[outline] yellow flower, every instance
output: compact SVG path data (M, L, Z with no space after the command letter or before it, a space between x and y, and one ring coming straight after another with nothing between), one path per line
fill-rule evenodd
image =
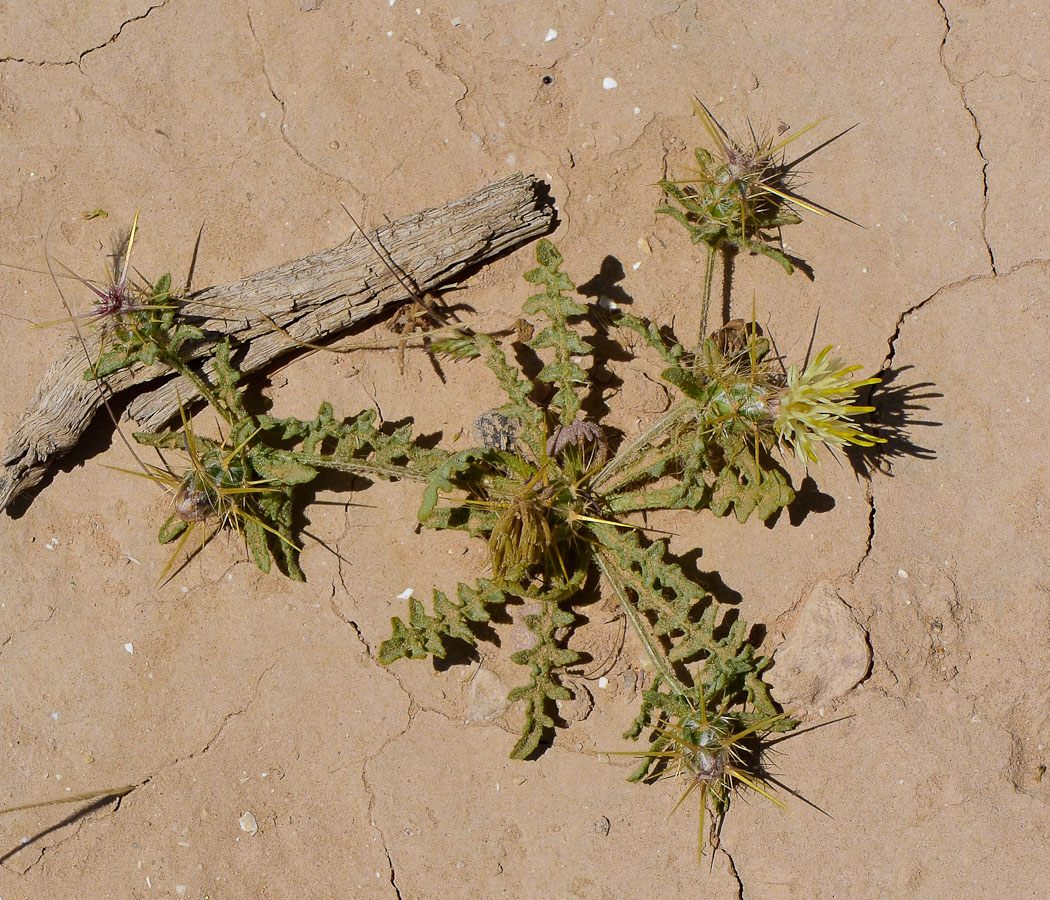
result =
M850 376L862 366L844 366L840 359L827 357L833 347L827 346L800 372L797 365L792 365L788 371L787 384L771 405L778 445L782 451L787 447L808 466L811 461L820 464L814 445L823 444L831 450L849 444L867 447L886 442L883 438L868 433L852 421L852 417L873 411L874 407L853 405L858 389L882 381L878 377L854 381Z

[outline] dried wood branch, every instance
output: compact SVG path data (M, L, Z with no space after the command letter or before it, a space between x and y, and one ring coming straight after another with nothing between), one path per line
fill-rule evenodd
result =
M243 372L257 371L283 356L303 352L302 343L325 342L375 314L411 299L411 294L363 236L357 235L336 247L279 265L230 284L203 289L188 296L181 312L211 338L193 347L189 358L208 357L216 340L229 334L245 352L237 363ZM427 210L381 227L371 237L408 284L425 293L453 282L463 273L551 230L556 214L545 182L518 172L440 208ZM106 384L83 379L87 364L81 344L72 341L65 357L53 363L38 385L4 451L2 462L6 469L0 480L0 509L41 480L53 460L74 448L107 397L131 389L146 391L130 403L126 414L143 431L155 431L177 414L179 398L185 403L197 396L191 385L162 367L147 368L137 364L108 377ZM102 337L96 332L85 335L88 353L97 355Z

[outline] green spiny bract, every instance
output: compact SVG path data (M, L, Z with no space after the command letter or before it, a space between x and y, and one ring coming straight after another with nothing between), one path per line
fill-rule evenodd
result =
M652 706L661 708L658 720L652 723L652 734L648 750L628 751L616 754L639 757L643 760L627 780L652 782L666 777L686 779L686 788L675 807L680 806L694 791L698 791L700 808L697 847L698 860L702 855L705 841L704 830L705 814L709 803L713 813L711 836L715 844L734 787L743 785L783 808L787 807L773 795L774 785L763 764L764 739L770 732L790 730L796 724L784 713L768 715L759 710L730 710L730 702L715 703L710 696L693 697L664 693L655 688L645 693Z
M694 150L697 167L691 178L678 181L665 179L657 183L674 204L660 205L657 211L671 216L686 228L694 245L704 243L712 252L726 245L767 256L779 262L789 274L794 270L790 259L772 243L769 232L803 221L792 207L796 206L824 215L822 211L791 192L792 170L779 151L824 120L817 120L789 137L780 139L780 134L761 138L751 128L748 142L739 142L731 137L702 102L693 98L693 108L716 147L715 154L701 147Z

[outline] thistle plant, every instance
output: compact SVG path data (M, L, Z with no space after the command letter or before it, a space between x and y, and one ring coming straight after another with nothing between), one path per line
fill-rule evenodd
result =
M858 401L858 391L879 379L852 379L858 367L846 365L825 349L811 361L786 367L756 323L733 320L708 336L706 323L715 255L731 247L774 258L791 273L791 261L773 242L772 231L801 220L793 207L822 212L791 192L791 172L780 151L817 122L790 137L735 142L699 101L694 106L718 152L696 149L697 178L659 183L671 202L657 210L678 220L708 253L702 295L704 328L697 343L683 344L661 324L622 312L601 319L577 299L555 244L541 240L525 280L539 289L523 303L524 315L541 319L539 330L521 329L520 347L543 361L536 375L525 374L494 337L464 329L430 347L457 359L482 361L507 396L505 404L477 418L477 445L456 451L421 448L407 426L391 431L378 427L371 411L341 421L326 402L315 419L277 418L250 412L230 341L218 341L209 364L188 364L185 348L206 338L199 328L181 318L166 275L148 290L146 300L115 319L112 346L84 376L97 379L134 362L163 365L185 376L223 421L224 434L209 439L196 434L184 412L180 430L134 437L146 445L187 453L183 469L146 467L173 495L174 509L160 530L161 542L178 542L166 572L191 534L200 531L202 546L224 527L240 533L256 566L267 572L274 560L292 578L303 579L295 529L297 490L325 469L373 478L425 482L418 520L426 528L463 530L487 543L488 570L458 584L452 597L435 588L430 608L414 597L378 650L379 662L447 656L454 642L474 647L489 634L489 623L511 604L525 604L533 644L510 655L527 673L507 698L524 709L523 727L510 755L521 760L534 755L556 726L554 704L572 698L565 671L583 657L572 645L580 606L593 601L598 590L614 597L655 674L624 737L636 740L648 731L649 749L628 752L643 759L631 780L680 776L701 799L700 851L704 843L704 812L710 807L716 829L737 785L777 801L762 766L758 739L796 724L776 705L762 676L772 661L748 640L748 626L681 568L663 538L650 536L638 523L638 513L676 509L769 521L794 500L794 489L775 455L791 453L807 467L846 445L870 447L882 440L855 420L873 409ZM658 359L672 399L669 410L638 434L615 441L602 423L585 415L585 400L593 382L590 337L602 327L612 339L629 334Z
M839 358L828 358L833 347L827 346L801 370L794 363L788 370L784 389L770 403L770 411L775 413L774 426L779 447L789 449L806 464L813 462L819 464L816 447L821 444L831 449L851 445L867 447L886 442L883 438L867 433L852 420L853 416L873 412L874 406L856 406L853 402L859 388L879 383L881 378L870 378L856 381L849 378L861 366L845 366Z
M491 338L481 335L455 343L458 357L481 357L509 398L483 420L483 443L450 456L432 472L418 517L427 527L463 529L488 541L491 576L458 586L455 600L435 590L431 615L419 600L411 599L407 621L394 617L391 637L380 646L379 661L388 664L402 658L445 657L452 639L474 645L495 611L515 601L540 609L524 618L536 641L510 658L529 670L529 682L513 689L508 699L524 703L524 728L510 755L521 759L533 754L554 724L551 705L572 695L561 674L581 657L570 645L577 605L590 599L584 588L594 570L615 597L657 674L627 735L635 738L654 723L659 733L691 734L689 722L708 715L710 701L744 728L785 728L790 724L778 711L760 674L771 662L746 641L747 625L737 619L727 629L721 606L670 557L665 540L650 540L627 517L630 513L663 509L705 509L745 521L753 514L767 520L794 498L787 476L769 455L778 445L778 417L800 388L776 377L767 342L752 325L735 344L716 334L692 351L669 339L656 324L622 314L616 324L636 332L664 359L664 377L679 398L662 418L612 453L601 425L582 416L582 398L591 381L580 363L591 351L583 336L589 310L569 295L575 286L561 270L562 256L548 240L537 245L537 266L524 278L544 289L524 302L525 315L544 315L548 323L527 345L547 360L534 381L525 377ZM793 447L813 448L846 435L852 443L874 440L849 418L863 408L840 406L792 419ZM683 678L691 663L697 674Z
M784 804L773 795L772 779L767 775L762 760L763 738L782 725L792 725L786 713L765 717L744 715L729 710L725 702L716 707L704 702L695 708L684 698L679 698L677 719L673 722L665 718L653 726L653 739L648 750L617 752L613 755L640 757L643 761L630 777L630 781L654 782L667 778L683 778L688 785L672 811L677 810L694 791L698 791L700 808L697 845L698 860L702 855L705 842L704 827L707 806L712 806L711 843L717 842L719 826L730 803L733 787L744 786L784 809Z

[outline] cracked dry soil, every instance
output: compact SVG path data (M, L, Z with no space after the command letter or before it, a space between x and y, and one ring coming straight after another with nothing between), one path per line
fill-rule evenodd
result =
M152 541L167 499L113 469L130 461L107 427L15 517L0 521L0 720L5 752L0 802L13 805L133 783L135 790L71 819L78 807L44 807L0 820L0 898L623 898L659 895L716 898L1044 897L1049 818L1050 475L1044 451L1050 363L1050 176L1040 161L1050 140L1050 15L1043 4L958 2L778 4L771 2L533 3L307 0L82 2L63 9L14 1L0 6L0 260L41 269L46 251L85 276L97 275L114 231L142 210L135 262L143 273L185 279L196 231L206 224L195 283L221 283L339 241L348 232L340 201L367 224L443 203L519 167L549 179L563 222L554 235L578 284L610 269L638 311L695 331L700 263L670 223L653 215L664 160L679 174L704 136L685 95L698 93L729 127L829 120L799 141L801 153L855 123L859 126L806 160L804 194L865 226L811 216L783 238L816 274L787 276L766 259L737 259L732 314L756 311L789 356L802 356L811 337L886 375L878 422L895 440L864 476L832 463L813 473L812 510L765 527L674 514L657 523L739 595L745 620L769 623L766 650L778 646L814 585L828 581L868 634L874 666L859 686L804 720L851 717L777 745L777 777L829 815L790 797L788 814L762 801L735 804L710 868L695 864L696 807L669 814L678 788L627 785L625 766L598 763L634 714L639 656L629 638L601 689L586 671L577 678L596 703L571 707L553 748L534 764L509 761L515 710L467 723L480 684L513 686L517 673L491 647L472 665L378 667L373 656L409 586L421 597L478 573L484 555L459 534L414 534L415 488L377 484L353 499L361 506L311 505L308 525L341 555L308 546L306 586L258 576L235 541L217 541L165 586L154 585L168 555ZM270 391L278 415L311 413L324 398L346 413L372 405L449 439L500 398L472 369L447 366L443 385L425 357L310 355L274 376ZM0 430L9 435L46 363L66 346L66 328L27 329L63 315L49 278L5 267L0 276ZM459 296L481 316L513 313L525 296L530 247L474 276ZM630 361L612 403L625 429L650 420L662 401L640 361Z

